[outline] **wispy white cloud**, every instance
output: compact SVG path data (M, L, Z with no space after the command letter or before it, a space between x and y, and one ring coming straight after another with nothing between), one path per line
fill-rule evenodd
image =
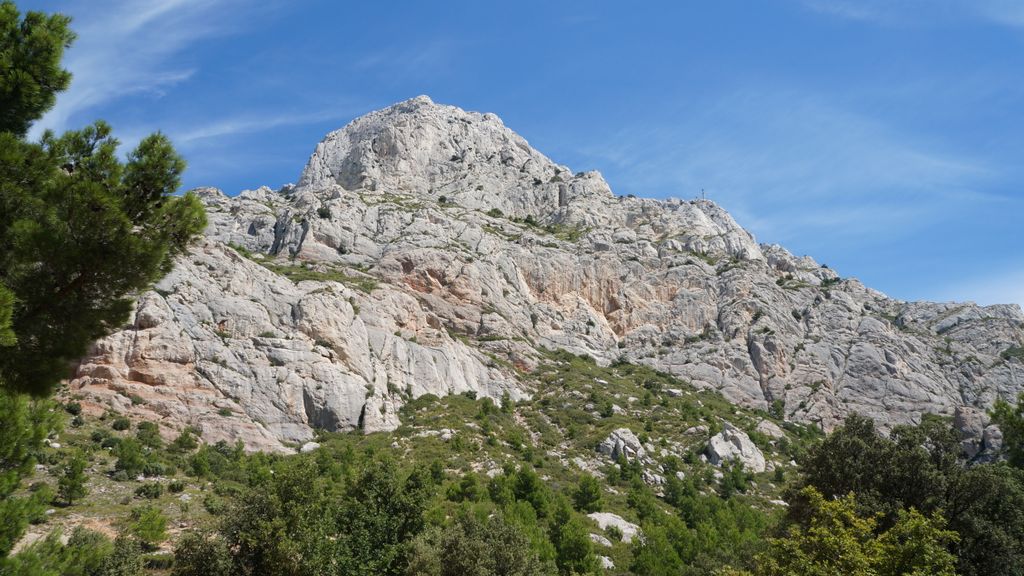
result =
M422 44L397 48L385 48L368 53L354 59L350 65L353 70L363 73L374 73L392 82L412 80L432 77L444 72L448 69L456 53L454 42L447 39L435 39Z
M799 0L802 5L813 11L846 19L863 21L888 26L914 26L953 23L972 20L1013 27L1024 27L1024 4L1018 0Z
M73 74L72 87L58 98L57 106L32 128L35 137L45 129L64 130L75 115L133 94L150 93L159 96L166 90L189 79L196 72L194 67L176 61L176 57L199 40L227 33L244 20L244 14L253 12L240 5L240 0L164 0L160 2L141 0L115 0L107 1L71 2L64 11L74 15L73 28L79 36L65 58L65 65Z
M974 278L965 282L956 282L938 289L931 298L940 301L957 301L970 300L983 305L1014 303L1024 307L1024 268L1018 267L995 272L989 276L980 278Z
M176 144L186 147L207 140L211 140L243 134L257 133L282 127L314 124L330 120L347 119L354 116L355 110L346 106L336 106L329 109L310 112L290 113L271 112L224 118L211 123L203 123L195 126L169 131L169 135Z
M870 235L881 230L890 238L966 203L999 200L979 191L996 172L982 161L944 149L901 132L877 120L805 95L788 92L738 92L711 105L686 109L654 126L632 126L605 140L613 145L581 147L594 165L613 167L614 185L625 183L632 188L617 193L672 195L687 198L697 196L702 188L736 214L740 221L773 242L826 231L833 237Z

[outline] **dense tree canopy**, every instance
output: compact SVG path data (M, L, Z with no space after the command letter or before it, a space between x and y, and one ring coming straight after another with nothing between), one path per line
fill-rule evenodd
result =
M856 500L852 494L838 499L827 500L811 486L802 490L809 514L806 524L794 524L785 537L771 540L768 550L758 556L754 573L758 576L831 576L840 574L850 576L954 576L956 559L948 550L949 545L957 540L957 533L946 529L941 516L927 517L912 509L899 511L892 527L879 534L876 516L862 516L858 514Z
M855 494L858 513L866 517L879 516L878 529L888 529L898 523L907 510L914 509L924 514L941 513L948 522L948 528L957 533L957 542L948 546L957 556L957 573L966 576L996 575L1017 576L1024 574L1024 472L1002 463L967 465L962 461L956 433L948 420L926 416L920 425L896 427L889 436L881 434L870 419L854 415L811 451L803 465L803 477L798 487L790 492L790 520L807 527L814 509L801 487L812 487L829 499ZM1011 413L1017 409L1007 407L1006 411Z

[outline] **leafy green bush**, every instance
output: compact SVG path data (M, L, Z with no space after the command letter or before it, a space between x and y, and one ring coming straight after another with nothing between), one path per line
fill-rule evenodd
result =
M113 450L114 454L118 459L115 465L115 471L122 471L130 477L134 477L141 473L147 462L142 446L136 439L130 437L121 439Z
M157 499L162 495L164 490L162 484L158 482L146 482L135 489L134 493L136 497L151 499Z
M174 551L174 562L172 576L230 576L232 572L232 560L230 552L224 540L218 536L197 532L190 531L183 534L176 544Z
M129 532L134 536L148 549L153 549L166 539L167 519L159 509L152 506L146 506L133 509L129 517Z
M601 488L600 484L596 478L589 474L584 474L580 478L573 495L574 506L578 511L586 513L596 512L600 509L601 497Z

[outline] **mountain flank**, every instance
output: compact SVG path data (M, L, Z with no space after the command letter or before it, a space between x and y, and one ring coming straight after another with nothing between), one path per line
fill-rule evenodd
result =
M321 430L395 430L401 408L418 397L469 393L512 402L537 395L543 383L531 374L553 350L588 356L604 366L622 361L650 367L744 407L829 430L854 411L872 417L883 429L918 421L926 413L955 416L971 455L987 454L999 440L984 414L997 398L1013 399L1024 387L1024 314L1018 306L898 301L780 246L760 244L713 201L617 197L598 172L574 172L539 153L494 115L469 112L421 96L356 119L318 144L296 185L249 190L231 198L215 188L199 189L210 220L204 237L153 290L140 299L131 325L97 343L77 369L69 390L96 414L108 409L159 423L167 435L194 426L208 442L242 440L248 449L291 451Z

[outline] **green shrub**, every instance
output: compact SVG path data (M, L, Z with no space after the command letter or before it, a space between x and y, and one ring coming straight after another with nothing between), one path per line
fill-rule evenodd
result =
M140 508L133 509L130 515L129 532L134 536L147 548L153 549L166 538L167 519L158 508L151 506L145 506Z
M118 459L115 465L115 470L124 472L128 475L133 477L141 473L146 463L146 458L141 445L135 438L122 438L114 450L114 454Z
M231 553L223 539L217 536L190 531L183 534L176 544L174 552L174 565L171 576L231 576L233 567Z
M146 482L135 489L134 493L136 497L151 499L157 499L162 495L164 490L162 484L158 482Z
M573 497L574 507L579 511L585 513L591 513L599 510L601 502L601 488L600 484L596 478L589 474L584 474L580 478L573 493Z
M149 448L158 448L162 446L163 442L159 432L159 427L156 423L148 421L142 421L137 426L136 437L141 444Z

